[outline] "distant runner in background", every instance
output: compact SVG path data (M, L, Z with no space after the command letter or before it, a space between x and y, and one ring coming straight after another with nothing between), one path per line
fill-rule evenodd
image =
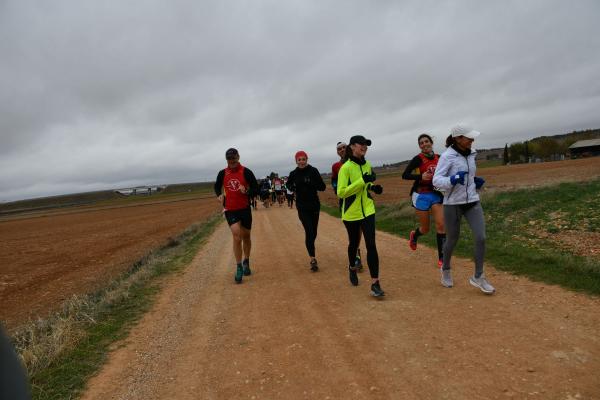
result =
M406 168L402 176L403 180L414 180L410 193L412 203L419 221L419 227L409 233L409 247L414 251L417 247L417 241L420 236L428 233L430 228L430 213L434 216L436 227L436 237L438 253L438 268L442 268L443 258L443 247L446 236L444 228L443 210L442 206L443 194L434 188L432 181L439 158L439 155L434 153L433 148L433 141L430 135L424 133L418 136L418 144L421 150L419 154L413 158Z
M271 187L270 188L271 201L271 205L274 205L277 200L275 191L274 186L275 179L274 178L270 180Z
M296 193L296 206L299 218L305 231L305 243L310 259L310 269L314 272L318 271L318 263L315 256L315 241L317 236L320 208L320 202L317 191L324 191L326 186L318 170L314 167L308 164L308 157L305 151L298 151L295 155L295 160L298 167L289 173L287 186Z
M289 208L291 209L293 208L294 198L294 193L289 187L289 177L285 184L285 188L287 203Z
M227 167L218 173L214 189L216 195L223 205L224 215L228 223L233 236L233 249L237 267L234 279L236 283L241 283L244 275L251 275L250 263L251 239L251 233L252 217L250 205L250 199L257 193L258 187L256 179L252 171L239 163L239 152L234 148L230 148L226 152Z
M380 194L384 191L382 185L374 184L376 176L372 169L370 164L365 158L366 153L372 142L361 135L351 137L347 150L348 159L340 169L338 179L337 196L343 200L341 217L347 231L349 242L348 246L349 278L352 285L357 286L359 282L356 268L354 263L362 231L367 249L367 262L371 277L371 294L376 297L384 296L384 291L380 288L379 275L379 261L375 238L375 205L370 193Z
M269 208L271 201L271 185L269 177L267 176L266 178L261 181L260 188L260 197L264 207Z
M461 220L464 215L473 233L475 245L474 257L475 261L475 272L468 282L487 294L493 294L496 290L487 280L484 274L484 261L486 232L484 215L477 190L481 188L485 182L483 178L476 176L476 151L472 149L473 140L481 134L465 124L458 124L451 129L451 133L446 142L447 149L440 157L433 179L433 185L445 191L443 206L445 225L447 236L443 251L444 256L441 274L441 281L442 285L449 288L453 287L453 281L451 273L451 259L454 248L459 238Z
M283 186L283 180L277 176L276 176L273 181L274 190L275 192L277 201L280 207L284 206L283 205L285 194Z
M332 165L332 175L331 180L334 193L337 195L338 175L341 167L347 159L346 154L346 150L347 144L343 142L338 142L336 146L336 151L340 159ZM361 258L360 247L360 236L359 239L359 244L355 261L355 267L357 268L358 272L362 272L363 266ZM341 210L343 199L339 198L339 208L341 212Z

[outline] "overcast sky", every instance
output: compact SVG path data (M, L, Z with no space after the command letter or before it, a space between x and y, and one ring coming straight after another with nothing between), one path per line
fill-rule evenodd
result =
M391 1L384 0L216 1L64 1L0 0L0 201L141 185L213 180L225 165L224 152L229 147L239 148L242 162L261 177L271 171L285 175L294 168L293 154L301 148L309 154L309 162L325 173L336 159L335 144L359 132L374 141L366 156L375 165L406 160L418 153L416 138L422 132L432 133L439 153L452 125L464 121L483 133L476 141L476 148L492 148L538 136L600 127L600 1Z

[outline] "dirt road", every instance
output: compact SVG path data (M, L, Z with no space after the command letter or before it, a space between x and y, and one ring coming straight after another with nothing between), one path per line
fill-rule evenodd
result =
M221 225L184 273L169 279L155 306L132 331L126 342L118 344L101 372L91 380L83 399L479 399L531 398L536 399L600 399L600 335L600 300L488 269L487 274L499 292L489 297L467 284L472 263L458 259L454 262L456 287L449 289L440 286L434 251L422 247L412 253L404 240L378 231L382 286L388 295L381 301L369 296L368 271L360 274L361 285L352 288L347 279L345 253L345 231L340 221L322 213L316 252L322 270L311 274L303 243L303 233L295 211L279 207L254 212L252 268L254 273L240 285L234 285L231 236L225 223Z

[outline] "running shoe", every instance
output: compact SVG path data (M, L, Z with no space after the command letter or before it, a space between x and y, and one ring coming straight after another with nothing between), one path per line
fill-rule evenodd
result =
M385 293L381 288L378 280L377 282L371 285L371 295L375 297L381 297L385 295Z
M357 273L356 267L352 266L349 266L349 277L350 281L353 286L358 286L359 283Z
M241 264L238 264L235 276L235 282L239 284L240 283L242 283L243 275L243 268Z
M439 269L441 269L443 265L443 260L441 259L439 259L437 265Z
M472 276L469 281L471 285L480 289L483 293L488 294L492 294L495 292L495 288L489 283L483 274L478 278Z
M249 264L249 259L245 259L244 261L243 259L243 275L248 276L252 274Z
M416 250L417 246L417 241L415 237L415 231L411 231L410 233L409 240L409 246L413 251Z
M363 268L363 267L360 255L357 255L355 261L354 265L358 272L362 272Z
M444 270L443 268L441 271L441 281L442 285L449 288L453 287L453 281L451 271L450 269Z
M312 259L310 263L310 270L313 272L317 272L319 268L318 265L317 261L316 259Z

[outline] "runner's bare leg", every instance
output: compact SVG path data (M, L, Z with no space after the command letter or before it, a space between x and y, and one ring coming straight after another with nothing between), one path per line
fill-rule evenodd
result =
M241 226L241 222L238 222L229 226L232 233L233 239L233 250L237 265L242 262L242 229L246 229Z

